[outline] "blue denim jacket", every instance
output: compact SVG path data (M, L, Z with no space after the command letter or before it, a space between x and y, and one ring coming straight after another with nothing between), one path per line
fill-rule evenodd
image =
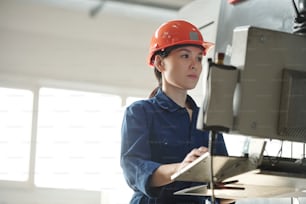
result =
M159 90L155 97L148 99L135 102L126 108L122 124L121 159L121 166L123 170L125 178L129 186L134 190L134 194L130 204L150 204L148 203L161 204L179 203L183 204L200 203L205 203L206 197L198 196L184 196L172 195L176 191L199 184L192 182L174 182L165 186L156 188L150 186L149 181L152 174L162 164L176 163L181 162L192 149L202 146L208 147L209 133L196 129L196 123L199 109L193 99L188 95L187 102L191 107L193 112L191 120L186 109L180 106ZM222 155L227 155L227 152L222 135L218 135L216 142L215 154Z

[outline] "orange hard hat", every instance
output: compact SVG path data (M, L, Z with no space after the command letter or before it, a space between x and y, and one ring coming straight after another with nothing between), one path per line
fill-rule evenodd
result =
M191 45L197 45L202 46L204 50L203 54L205 55L207 50L215 44L209 42L205 42L203 38L201 33L197 27L190 23L184 20L173 20L164 23L157 29L151 39L148 58L147 59L148 64L151 66L154 64L153 57L157 51L161 51L168 47L176 45L182 45L186 44Z

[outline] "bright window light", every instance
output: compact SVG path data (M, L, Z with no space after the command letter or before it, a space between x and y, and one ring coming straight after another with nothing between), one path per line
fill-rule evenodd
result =
M119 164L120 144L120 130L122 118L121 98L120 96L86 92L46 88L42 88L39 93L39 112L38 117L37 150L35 176L35 184L40 187L63 188L69 188L91 190L100 190L104 188L111 188L119 184L117 181L124 184L124 181Z
M247 138L247 137L241 135L227 134L224 133L224 139L227 149L229 155L232 156L243 156L243 153L245 153L245 145Z
M127 96L125 105L126 107L130 105L134 102L136 101L145 99L146 98L134 97L128 97Z
M0 167L0 180L19 181L26 181L29 176L29 168L31 137L32 116L33 98L33 93L28 90L5 88L0 88Z

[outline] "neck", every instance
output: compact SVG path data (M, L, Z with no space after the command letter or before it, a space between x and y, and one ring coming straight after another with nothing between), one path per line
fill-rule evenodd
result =
M169 88L163 87L162 89L165 94L169 97L176 103L180 106L182 107L186 107L186 101L187 95L187 91L182 89L173 88Z

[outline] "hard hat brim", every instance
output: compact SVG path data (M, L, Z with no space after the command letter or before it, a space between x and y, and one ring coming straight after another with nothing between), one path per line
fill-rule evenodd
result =
M200 43L192 41L184 41L186 42L182 42L178 44L173 44L175 45L179 45L179 44L183 45L187 44L185 45L199 45L203 47L204 49L203 55L205 56L209 49L211 49L215 44L211 42L204 42ZM148 56L147 61L149 65L149 66L154 67L154 63L152 63L152 57L153 57L155 52L159 50L162 50L160 49L155 49L157 50L153 50ZM172 45L168 46L171 47L171 46ZM163 47L162 49L164 49Z

